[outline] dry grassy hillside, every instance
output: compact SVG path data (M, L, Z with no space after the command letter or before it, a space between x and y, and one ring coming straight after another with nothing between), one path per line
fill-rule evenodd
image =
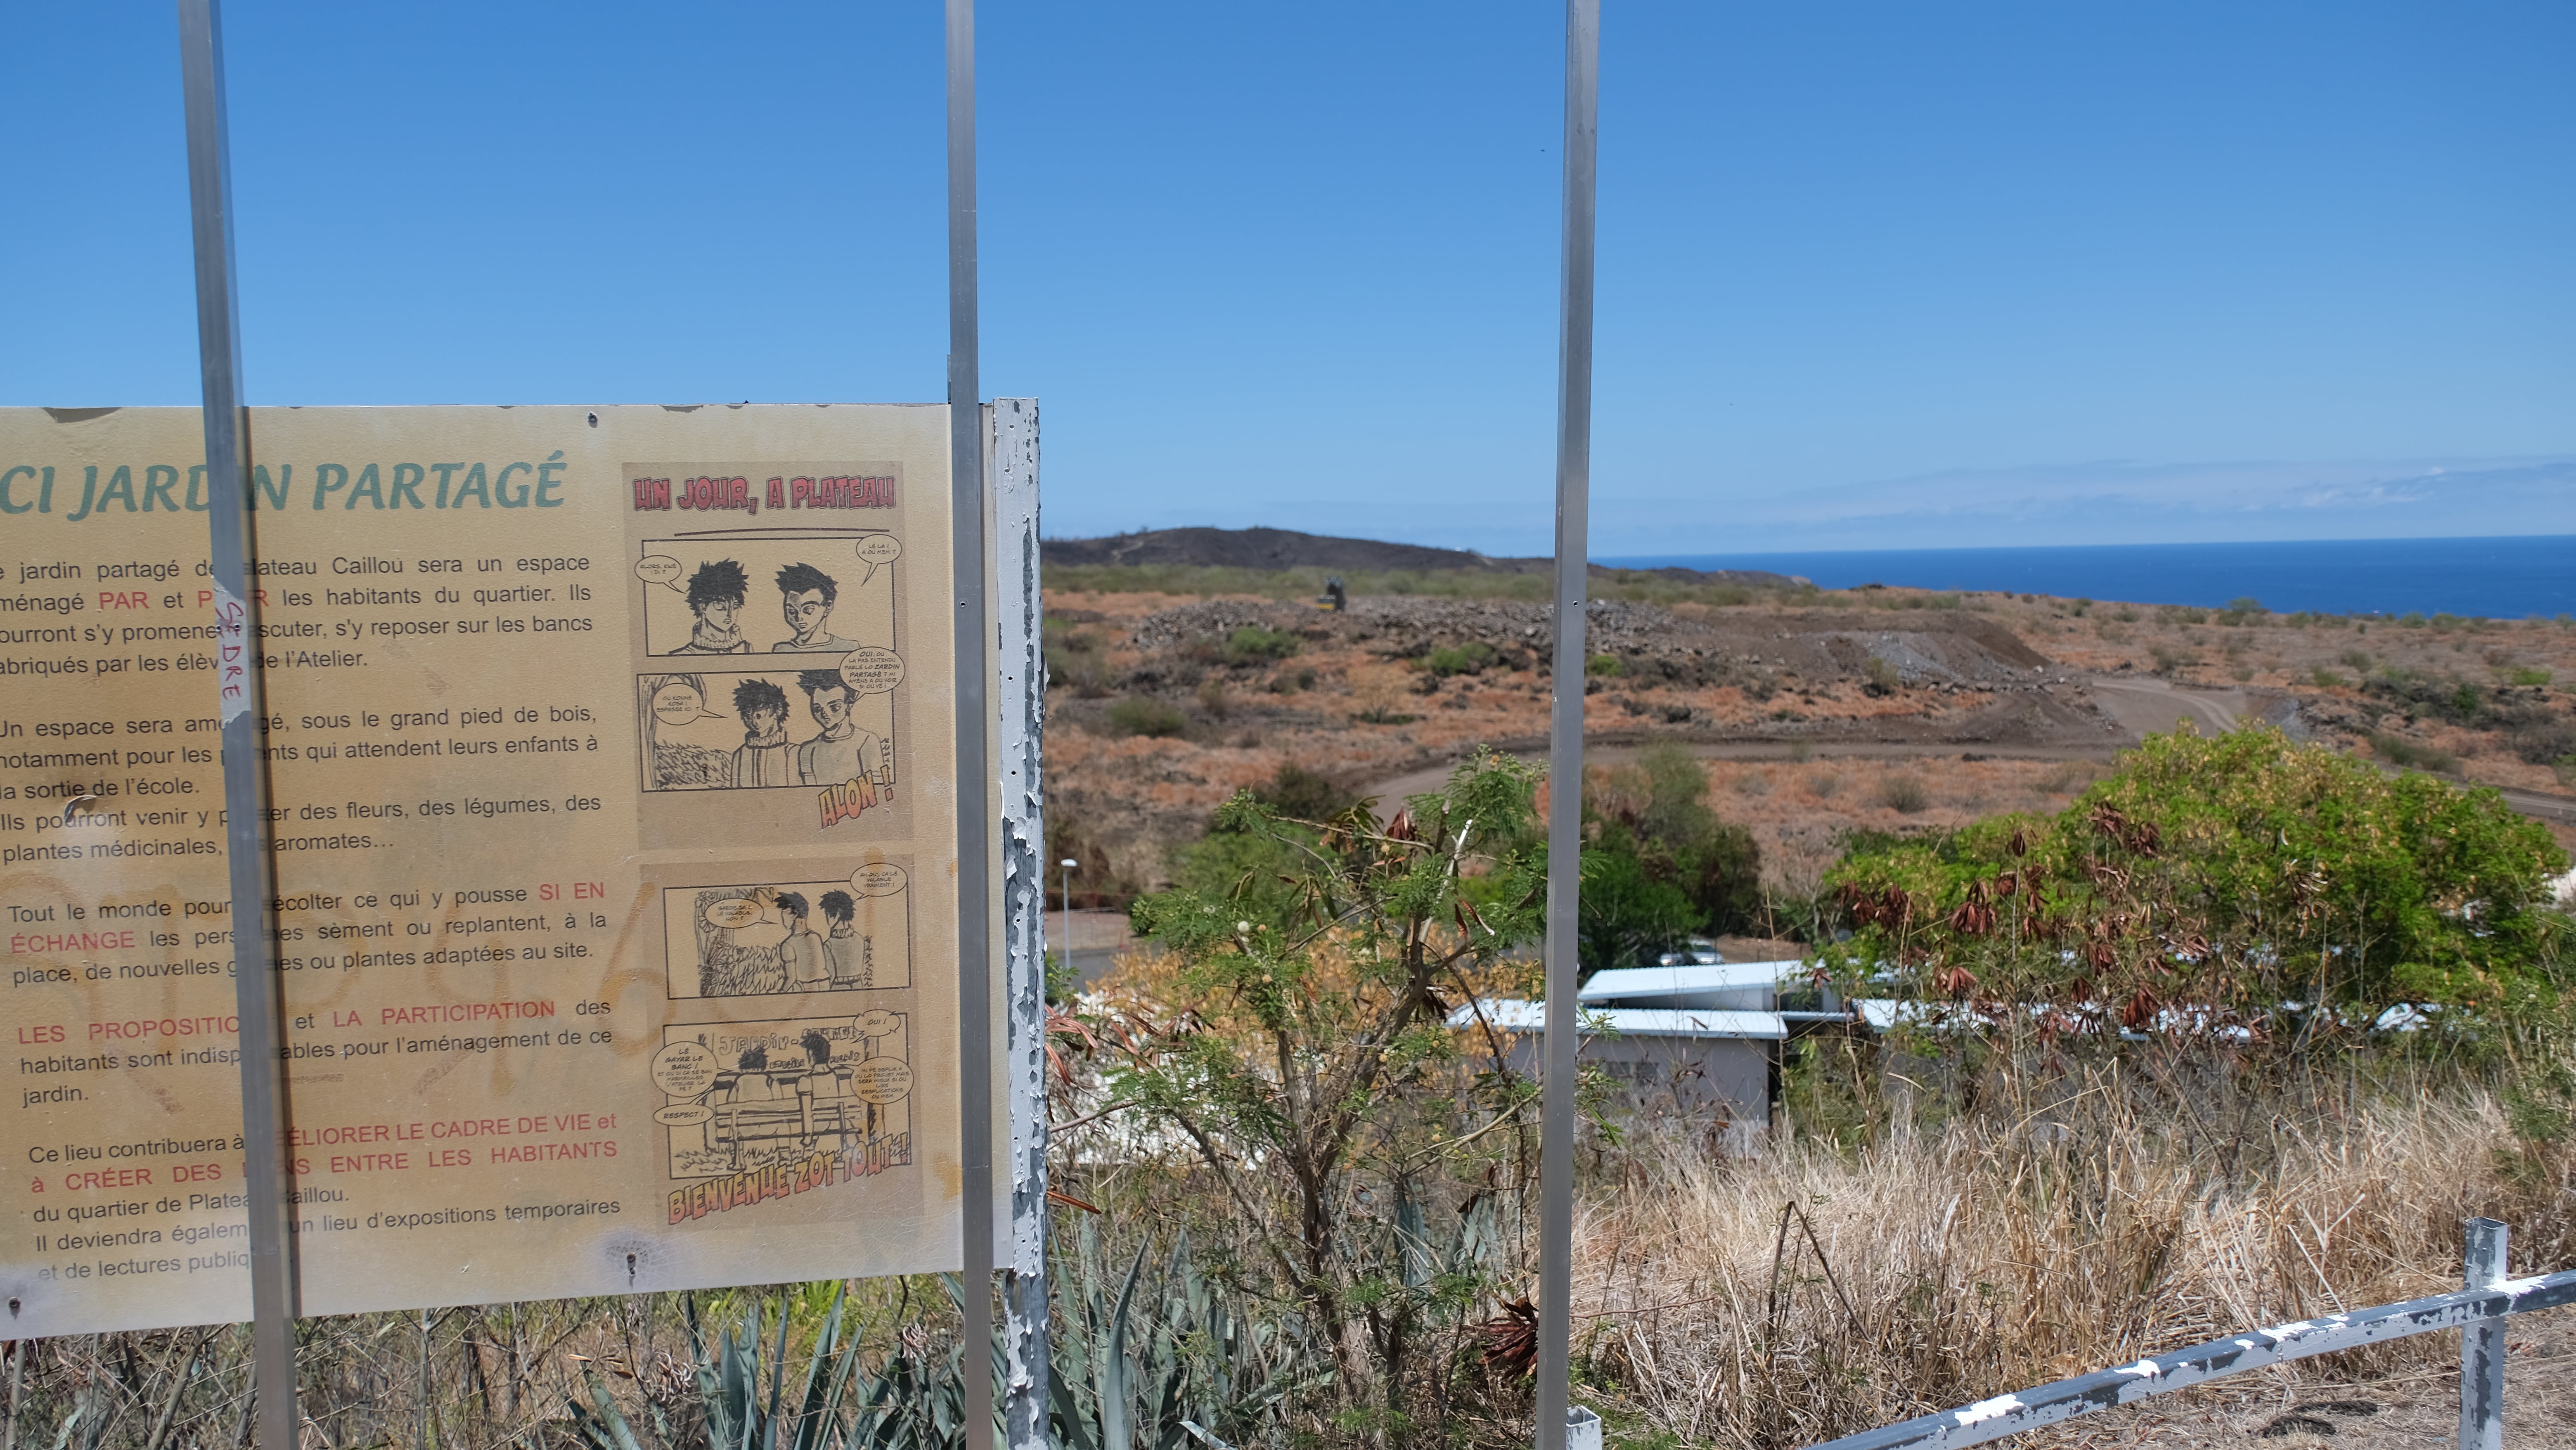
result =
M1722 811L1754 828L1781 885L1818 869L1844 829L1952 825L1986 811L2054 806L2141 731L2264 720L2372 757L2519 790L2518 803L2576 842L2576 801L2565 798L2576 749L2576 711L2560 681L2576 681L2576 626L2555 621L2387 620L2200 610L1998 594L1760 589L1607 578L1589 618L1588 737L1605 759L1648 740L1683 740L1711 757ZM1389 577L1338 613L1316 608L1305 571L1060 569L1048 594L1050 825L1060 851L1083 860L1076 895L1109 902L1157 884L1171 845L1194 838L1214 805L1293 762L1363 793L1422 789L1477 743L1532 752L1545 746L1551 622L1529 579L1458 574Z

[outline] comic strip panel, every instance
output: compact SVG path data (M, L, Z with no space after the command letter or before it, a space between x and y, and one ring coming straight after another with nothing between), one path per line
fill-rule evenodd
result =
M688 998L901 988L910 986L909 876L905 865L883 860L862 866L846 879L663 888L669 997Z
M815 792L823 826L890 802L897 783L892 692L904 674L901 658L882 650L859 652L835 667L828 663L790 670L656 673L637 677L642 788L651 791L799 788Z
M912 1083L907 1014L875 1010L853 1015L668 1026L650 1069L664 1102L654 1119L666 1132L667 1174L672 1180L773 1180L781 1170L814 1186L867 1177L911 1163L909 1096Z
M902 545L892 532L846 531L785 537L674 538L642 541L634 571L642 596L646 654L658 657L810 655L827 665L861 648L895 649L896 564Z

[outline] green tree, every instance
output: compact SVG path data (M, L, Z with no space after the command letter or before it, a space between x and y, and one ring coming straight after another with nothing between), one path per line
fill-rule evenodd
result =
M1138 900L1132 915L1142 935L1177 960L1177 989L1166 1023L1122 1026L1126 1062L1116 1076L1116 1100L1178 1130L1231 1202L1282 1293L1332 1349L1351 1406L1398 1440L1425 1375L1442 1372L1425 1353L1430 1328L1456 1324L1486 1288L1467 1253L1434 1253L1427 1201L1457 1154L1498 1152L1511 1138L1481 1131L1518 1115L1526 1094L1507 1079L1469 1079L1458 1067L1450 1004L1479 995L1505 954L1539 936L1544 874L1520 847L1532 834L1533 771L1510 757L1484 753L1458 768L1440 793L1413 797L1383 826L1361 805L1319 822L1286 819L1247 791L1219 810L1211 839L1240 838L1239 859L1288 864L1285 904L1247 870L1234 887L1217 889L1215 860L1198 884ZM1474 1220L1453 1212L1445 1220L1466 1237Z
M1847 856L1826 878L1858 931L1849 960L1897 967L1918 995L2044 1006L2046 1020L2091 1028L2242 1029L2254 1043L2293 1050L2357 1030L2395 1002L2517 1013L2550 996L2547 965L2565 921L2543 907L2543 882L2568 860L2545 828L2514 813L2492 788L2464 789L2422 773L2388 777L2366 763L2259 728L2209 738L2185 731L2151 738L2058 815L1989 817L1940 840L1870 845Z
M1762 905L1759 849L1747 828L1723 821L1707 802L1708 778L1700 761L1679 745L1664 742L1643 753L1635 763L1596 772L1587 782L1584 809L1587 839L1581 930L1582 965L1586 974L1609 967L1645 965L1695 932L1741 930L1754 920Z
M1578 956L1582 979L1606 968L1651 965L1661 953L1677 948L1704 918L1679 886L1653 877L1643 861L1627 851L1600 850L1584 852L1578 930Z
M1233 900L1238 913L1284 931L1298 918L1305 898L1299 882L1328 823L1348 812L1359 800L1325 776L1292 762L1284 762L1268 783L1249 793L1269 813L1263 818L1220 812L1205 836L1174 851L1174 887L1205 898Z

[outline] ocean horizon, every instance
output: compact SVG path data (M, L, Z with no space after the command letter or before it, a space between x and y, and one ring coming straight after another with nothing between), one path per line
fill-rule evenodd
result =
M1609 567L1761 570L1806 577L1822 588L1846 589L1870 583L1938 590L2029 593L2115 602L2218 607L2249 596L2272 611L2386 615L2439 614L2493 618L2576 615L2576 535L2502 537L1784 552L1599 557Z

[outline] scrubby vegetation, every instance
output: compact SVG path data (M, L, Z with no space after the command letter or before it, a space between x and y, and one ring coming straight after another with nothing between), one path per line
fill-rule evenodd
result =
M2565 920L2546 908L2545 880L2568 867L2546 828L2515 813L2490 789L2464 790L2418 773L2390 777L2347 757L2255 728L2208 740L2186 732L2153 738L2055 816L2001 815L1942 838L1857 851L1826 878L1860 935L1831 955L1853 974L1895 973L1895 995L2040 1010L2072 1032L2183 1026L2200 1036L2227 1030L2268 1049L2310 1049L2319 1037L2353 1037L2398 1003L2515 1015L2541 1006Z
M1723 820L1706 800L1709 779L1696 758L1669 743L1650 748L1634 763L1589 771L1584 802L1586 844L1579 940L1584 975L1606 968L1652 964L1660 953L1681 946L1692 934L1737 932L1750 926L1762 907L1759 852L1748 831Z
M2576 1258L2576 1044L2565 919L2541 898L2565 854L2491 794L2250 732L2156 737L2056 812L1995 815L1953 832L1851 836L1810 917L1819 968L1842 994L1912 1003L1883 1029L1827 1024L1788 1045L1777 1116L1756 1157L1726 1158L1688 1121L1627 1116L1588 1078L1575 1301L1580 1396L1609 1412L1616 1444L1783 1449L2277 1319L2405 1298L2457 1282L2457 1219L2480 1212L2514 1224L2517 1273ZM1238 797L1137 914L1152 947L1056 1019L1055 1434L1064 1445L1195 1446L1184 1420L1235 1446L1506 1446L1528 1440L1537 1135L1532 1093L1476 1006L1533 990L1543 870L1530 771L1487 755L1383 821L1326 774L1291 765ZM304 1332L306 1413L328 1444L629 1450L704 1444L961 1447L954 1283L922 1278L308 1320ZM1638 959L1660 939L1741 919L1753 892L1751 849L1713 809L1699 762L1666 750L1587 779L1585 966ZM228 1327L15 1344L10 1411L23 1439L92 1450L216 1450L241 1443L247 1336ZM2430 1336L2336 1360L2325 1374L2434 1371L2452 1348ZM1594 929L1626 892L1625 924Z

